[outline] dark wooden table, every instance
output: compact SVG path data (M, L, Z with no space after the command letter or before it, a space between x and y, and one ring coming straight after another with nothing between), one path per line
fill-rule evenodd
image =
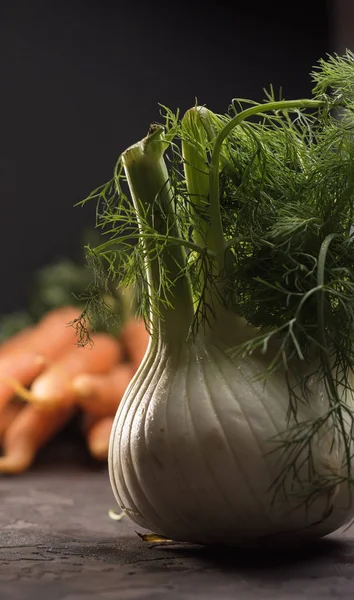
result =
M344 535L328 538L317 546L298 553L262 554L229 550L218 550L186 545L152 546L142 541L135 532L136 527L126 518L119 522L112 521L108 516L108 510L116 507L110 488L107 470L66 458L63 464L40 464L24 475L0 479L0 523L1 527L0 568L0 600L13 600L129 600L133 599L204 600L327 599L331 598L354 599L354 538L348 530Z

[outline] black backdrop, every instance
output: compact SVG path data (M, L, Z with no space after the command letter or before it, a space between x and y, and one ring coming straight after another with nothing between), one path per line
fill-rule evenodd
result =
M231 99L237 96L263 99L263 87L282 85L284 97L300 97L309 93L311 85L308 73L314 63L332 49L330 42L330 20L325 1L312 0L305 3L255 2L186 2L78 0L8 0L0 9L1 130L0 178L1 218L0 243L0 312L11 311L25 306L28 287L35 269L63 255L72 255L77 248L84 225L93 223L93 209L72 208L74 204L110 177L116 158L123 149L146 134L150 122L158 119L158 102L185 110L197 99L216 111L225 111Z

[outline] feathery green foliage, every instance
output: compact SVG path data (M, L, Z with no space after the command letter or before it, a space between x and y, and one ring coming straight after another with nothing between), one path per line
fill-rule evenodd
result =
M319 373L310 375L324 378L330 401L329 413L314 422L296 425L285 439L278 440L292 458L278 485L290 476L296 479L298 461L306 447L309 452L315 435L330 419L345 443L347 476L350 480L352 436L345 425L354 421L346 402L346 392L352 388L354 357L354 275L353 228L354 214L354 54L349 51L343 56L331 56L315 65L312 75L314 85L312 99L276 100L271 88L264 103L242 100L233 101L226 115L216 115L204 107L195 107L182 118L162 105L164 128L160 142L164 147L168 177L165 183L172 199L168 207L161 201L165 190L159 190L149 204L132 205L120 156L112 180L92 193L88 198L97 200L97 226L102 229L103 243L87 252L108 274L108 280L138 289L138 309L154 334L154 315L173 309L176 278L187 278L192 292L194 317L190 325L191 336L195 335L201 325L213 324L214 302L219 301L258 330L258 335L233 351L248 354L277 340L278 351L269 367L269 373L282 366L289 380L289 414L296 418L296 403L306 400L306 381L301 381L302 399L296 395L294 382L299 383L298 364L318 357ZM173 257L175 247L183 248L184 264L170 270L166 268L166 256ZM152 286L146 275L146 263L154 263L158 271L158 285ZM141 144L149 142L149 134ZM334 476L331 486L338 482Z

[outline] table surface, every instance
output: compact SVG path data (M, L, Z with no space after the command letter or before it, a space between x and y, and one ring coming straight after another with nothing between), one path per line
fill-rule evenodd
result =
M0 519L1 533L0 556L0 600L109 600L154 599L181 600L272 599L291 600L320 598L324 600L331 598L354 599L354 534L348 530L344 534L331 536L316 546L300 553L285 553L273 554L214 549L189 545L151 545L141 540L136 533L137 527L125 517L117 523L108 517L108 510L116 507L110 487L106 468L66 460L64 464L40 464L21 476L0 478Z

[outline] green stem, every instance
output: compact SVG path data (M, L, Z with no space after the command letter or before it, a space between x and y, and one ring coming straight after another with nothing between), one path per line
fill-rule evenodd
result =
M127 149L121 157L136 212L145 250L151 321L154 331L167 342L174 343L187 338L193 318L193 307L190 283L184 271L185 263L185 251L181 244L168 245L159 252L155 237L144 236L146 226L157 231L158 237L171 235L175 239L180 238L174 210L174 199L163 154L166 146L163 137L163 127L155 126L144 139ZM167 275L171 284L167 288L162 285Z
M222 147L224 141L231 131L246 119L252 116L267 112L306 108L317 108L324 105L324 101L301 99L292 101L274 101L263 104L258 104L243 111L231 119L216 136L211 157L209 173L209 191L210 213L210 220L212 224L212 229L209 248L218 255L218 263L220 272L224 272L224 258L225 242L222 224L220 208L219 171L220 158Z
M209 225L205 216L208 212L209 180L209 169L206 146L206 135L204 127L202 126L199 114L199 107L193 107L186 112L182 120L182 141L181 145L182 151L184 173L189 200L193 209L194 220L193 237L195 243L203 247L208 246Z

